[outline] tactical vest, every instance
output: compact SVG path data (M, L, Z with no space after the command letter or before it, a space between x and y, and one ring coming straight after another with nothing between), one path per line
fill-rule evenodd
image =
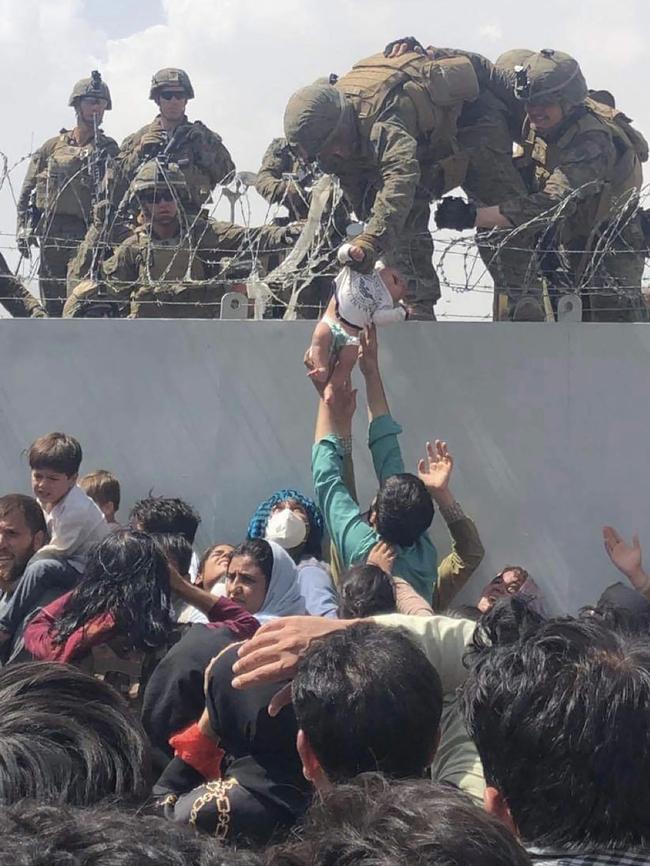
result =
M204 206L213 189L213 185L209 176L198 163L202 141L192 140L192 131L202 126L198 120L192 123L188 121L176 129L179 135L179 143L173 147L169 154L170 162L177 163L186 180L192 210L196 212ZM145 127L143 132L160 132L160 152L164 151L169 139L157 119L149 127ZM138 138L134 143L135 148L140 143Z
M387 58L382 54L374 55L356 64L350 72L338 80L335 87L343 93L353 105L361 127L362 135L368 136L388 97L399 87L412 103L416 113L420 135L434 141L455 138L458 118L464 102L476 99L479 93L479 83L470 59L460 56L436 61L410 53L396 58Z
M530 129L524 144L524 155L532 159L535 166L538 185L541 189L558 166L562 164L565 151L577 136L592 131L602 132L604 128L611 135L616 151L616 156L603 180L604 184L594 208L581 208L583 219L579 212L572 221L574 228L581 236L588 237L594 229L596 224L601 224L617 201L625 202L633 191L638 191L642 185L641 159L647 159L647 146L642 135L634 131L637 138L634 143L614 115L619 115L629 123L622 113L601 104L586 100L587 112L575 120L556 142L546 142Z
M140 255L139 279L140 286L132 295L130 317L162 318L212 318L220 315L214 283L207 282L208 278L197 247L189 243L187 238L182 239L159 240L150 238L148 231L143 227L136 230Z
M89 223L91 219L92 198L93 192L92 186L91 165L96 148L94 140L89 141L82 147L70 142L70 134L66 131L57 138L49 155L46 167L36 177L36 206L49 218L56 216L74 217ZM100 146L107 140L100 138Z

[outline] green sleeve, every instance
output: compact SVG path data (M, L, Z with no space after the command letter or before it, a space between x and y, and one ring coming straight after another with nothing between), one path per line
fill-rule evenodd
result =
M377 418L372 421L369 428L369 446L377 478L381 485L387 478L406 471L397 437L402 431L401 427L389 414Z
M348 490L344 480L343 455L335 436L331 435L324 438L313 446L312 457L312 474L317 503L322 512L331 538L340 555L342 568L347 568L353 563L363 558L377 540L376 532L361 518L359 507Z
M591 131L577 137L564 151L562 160L548 178L539 192L507 201L499 205L501 212L516 226L521 225L544 214L555 207L574 192L581 189L580 202L574 202L564 216L572 215L576 208L585 200L600 193L607 178L614 160L614 146L606 132Z
M389 251L396 248L399 242L399 238L414 202L416 191L421 176L419 162L417 156L417 141L405 127L393 120L385 120L374 124L370 136L370 140L378 166L380 184L366 229L366 233L376 238L380 248Z
M291 162L287 157L287 145L285 139L280 138L272 140L263 157L261 166L257 174L255 189L268 203L272 204L281 202L287 190L287 181L283 179L282 175L291 171Z
M128 297L137 284L139 273L137 258L139 253L134 243L129 239L119 246L113 255L103 263L102 270L107 286L112 292L121 297Z

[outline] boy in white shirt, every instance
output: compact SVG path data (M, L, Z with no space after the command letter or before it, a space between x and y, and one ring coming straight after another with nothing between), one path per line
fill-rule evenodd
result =
M43 510L51 541L39 550L34 559L53 559L64 560L79 573L83 572L89 550L106 536L110 530L102 512L93 500L76 484L82 457L81 447L77 440L63 433L54 432L39 438L30 446L28 454L33 492Z
M76 484L82 453L79 443L72 437L59 433L52 433L35 440L28 452L34 494L43 511L50 540L33 555L23 573L11 598L0 614L0 654L10 661L18 657L22 648L22 633L26 624L36 610L48 604L78 583L85 567L88 552L92 546L103 539L110 531L101 510Z

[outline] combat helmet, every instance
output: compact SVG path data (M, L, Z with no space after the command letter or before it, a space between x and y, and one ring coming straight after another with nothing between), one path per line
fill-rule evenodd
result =
M516 80L515 87L515 95L518 100L531 103L551 99L555 99L570 106L581 104L588 96L589 91L583 74L577 61L568 54L550 49L545 49L531 56L525 63L518 65L515 69Z
M69 100L68 105L75 108L78 100L83 97L91 97L105 99L107 102L106 110L111 110L112 106L110 91L106 83L102 79L101 74L95 69L89 78L85 78L77 81L72 90Z
M315 159L328 144L332 142L341 128L348 112L348 105L342 92L330 84L316 83L302 88L292 95L287 105L284 116L285 137L292 148L297 148L309 159Z
M146 190L159 190L170 189L177 194L180 199L187 199L189 194L187 184L183 173L176 163L167 163L158 159L153 159L146 162L140 167L131 184L130 190L131 198Z
M149 98L154 101L159 91L170 85L180 86L186 91L188 99L192 99L195 95L189 76L184 70L176 68L163 68L155 73L152 77Z

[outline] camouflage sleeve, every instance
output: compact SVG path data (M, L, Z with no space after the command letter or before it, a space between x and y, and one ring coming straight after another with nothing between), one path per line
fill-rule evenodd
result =
M273 250L285 249L288 245L286 239L289 228L266 225L250 228L225 222L215 221L204 231L201 241L202 252L207 253L214 248L219 257L227 257L235 255L249 247L253 247L256 251L267 252Z
M365 232L376 239L381 250L388 251L396 247L399 241L399 237L414 201L417 186L420 179L420 166L417 157L417 141L401 124L385 120L374 124L370 138L378 166L381 179L381 186L377 192L370 217Z
M615 156L613 143L606 132L590 131L576 137L570 146L565 149L560 163L548 178L539 192L509 200L500 204L500 210L514 225L518 226L544 214L555 207L572 194L580 190L580 200L590 198L600 192L608 175ZM571 209L573 213L579 203L575 195Z
M46 313L39 301L30 293L21 280L14 276L8 266L3 256L0 253L0 302L13 318L26 317L45 317Z
M102 272L106 286L119 297L128 298L132 291L137 285L139 274L139 250L131 237L119 246L113 255L104 261L102 268Z
M19 231L24 226L31 193L35 186L37 177L40 172L45 169L49 155L49 149L46 143L33 154L30 160L17 203L17 227Z
M235 171L235 165L220 136L209 129L203 124L197 121L193 124L194 128L191 135L193 150L198 165L206 171L213 185L228 183Z
M272 141L264 154L260 168L257 174L256 190L269 204L280 203L283 199L287 191L287 181L283 179L282 174L292 171L292 160L288 158L286 141L280 137Z

